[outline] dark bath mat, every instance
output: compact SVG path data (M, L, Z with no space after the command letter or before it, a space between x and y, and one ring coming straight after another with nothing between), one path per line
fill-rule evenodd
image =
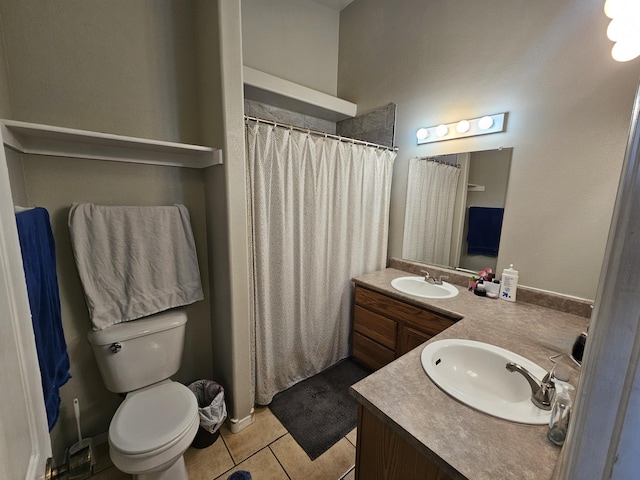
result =
M350 359L345 359L320 373L300 382L275 396L268 407L313 461L357 426L357 402L349 393L349 387L368 375L372 372Z

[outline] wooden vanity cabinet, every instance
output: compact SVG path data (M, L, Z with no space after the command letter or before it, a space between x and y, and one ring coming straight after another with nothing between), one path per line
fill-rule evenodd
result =
M436 461L425 456L373 413L362 405L358 403L357 436L355 480L408 480L412 479L451 480L463 478L460 474L452 476L439 465Z
M425 342L455 323L456 320L404 302L358 285L355 290L354 318L352 340L352 352L353 358L370 368L376 370Z

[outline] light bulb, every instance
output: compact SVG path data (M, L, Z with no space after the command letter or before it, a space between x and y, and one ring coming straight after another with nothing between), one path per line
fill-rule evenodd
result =
M483 116L478 122L478 127L482 130L486 130L492 127L494 122L492 117L488 116Z
M436 127L436 134L438 137L442 137L448 134L448 128L446 125L442 124L441 124Z
M619 62L624 62L632 60L639 56L640 56L640 42L626 42L622 41L614 44L612 51L612 55L613 59Z
M464 133L468 132L470 128L470 124L469 121L465 120L460 120L462 121L459 121L456 127L456 130L460 133Z
M606 0L604 6L604 12L606 16L610 18L614 18L614 14L616 9L619 2L619 0Z
M627 18L636 15L640 12L640 6L636 0L606 0L604 7L604 12L607 17L612 18Z
M429 132L427 128L421 128L417 130L416 135L417 139L419 140L423 140L429 137Z
M638 23L640 19L632 16L631 17L617 18L612 19L607 29L607 37L611 40L615 42L623 40L627 40L635 42L640 40L640 26Z

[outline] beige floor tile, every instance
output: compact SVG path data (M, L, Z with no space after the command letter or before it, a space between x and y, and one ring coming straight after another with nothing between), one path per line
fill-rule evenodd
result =
M346 435L347 440L353 444L355 448L356 444L357 438L357 428L354 428L353 430Z
M354 468L350 470L341 480L355 480L355 468Z
M241 463L231 470L226 472L215 480L225 480L234 472L241 470L248 471L251 475L252 480L288 480L288 477L272 452L269 448L264 448Z
M218 438L212 445L204 449L189 448L184 455L186 465L189 476L189 480L210 480L220 475L234 466L234 463L222 439Z
M221 428L221 433L235 463L238 464L288 432L267 407L255 408L255 419L254 423L235 434L231 432L226 424Z
M284 468L291 480L339 480L355 463L355 447L344 437L322 455L312 462L304 451L297 443L289 433L275 442L270 447L277 459Z

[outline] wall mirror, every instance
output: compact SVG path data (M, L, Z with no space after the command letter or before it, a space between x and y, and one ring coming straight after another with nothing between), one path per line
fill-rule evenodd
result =
M480 151L430 157L417 157L410 159L407 187L402 259L476 272L488 267L496 270L503 216L506 205L506 197L513 148L502 148L496 150Z

